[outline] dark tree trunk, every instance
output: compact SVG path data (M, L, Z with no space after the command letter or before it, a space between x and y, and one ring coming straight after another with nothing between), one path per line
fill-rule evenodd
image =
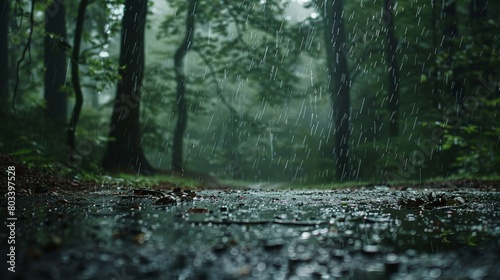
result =
M64 1L54 1L46 8L46 20L45 29L46 33L44 41L44 64L45 68L44 87L44 96L46 103L46 113L59 124L66 125L67 119L67 94L63 88L66 82L67 60L66 52L67 48L65 44L67 38L65 12L66 14Z
M122 21L122 32L119 65L119 73L122 79L118 82L112 117L108 143L106 152L102 162L103 168L109 171L116 172L135 172L146 175L152 174L154 170L147 160L144 154L141 142L141 134L139 122L141 89L144 70L144 35L147 11L147 0L126 0L124 15Z
M76 98L74 108L72 113L68 130L67 141L69 156L73 156L75 149L75 137L76 129L80 114L83 103L83 95L80 83L79 72L79 65L80 51L81 37L82 37L85 14L88 3L89 0L81 0L78 12L76 26L75 31L74 44L72 54L71 74L72 82Z
M335 147L334 151L336 166L336 176L339 181L345 181L351 179L350 152L349 144L350 124L350 79L346 54L348 51L346 40L342 13L344 4L343 0L326 0L324 3L324 17L325 39L329 82L328 86L332 103L333 116L335 123L336 130L333 132L335 140Z
M385 17L384 20L387 31L386 38L386 47L387 61L389 73L388 98L388 110L390 115L389 120L389 137L397 137L399 134L399 100L400 102L399 93L399 84L400 80L399 67L396 56L397 44L394 28L394 15L393 11L395 0L384 0L384 13Z
M2 104L6 104L5 102L8 97L8 91L9 85L8 83L9 79L8 46L8 28L9 24L8 18L10 1L3 1L0 5L1 8L0 13L0 99ZM3 110L4 105L1 109Z
M185 35L183 40L175 53L174 60L175 73L176 77L177 103L177 109L178 117L174 133L172 164L172 168L174 172L177 171L182 172L184 171L183 144L184 133L187 125L188 117L187 106L185 97L186 91L185 82L186 78L183 72L184 64L183 62L184 58L192 46L195 24L195 11L197 4L197 0L190 0L188 4L187 16L185 24Z

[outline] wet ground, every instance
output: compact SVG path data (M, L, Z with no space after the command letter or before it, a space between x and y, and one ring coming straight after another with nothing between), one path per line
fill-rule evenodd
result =
M211 279L500 279L500 193L461 189L431 190L394 190L380 185L366 189L326 191L196 191L165 191L117 190L70 195L50 194L17 197L16 246L16 273L6 271L6 242L1 242L2 260L2 279ZM5 213L5 202L0 210Z

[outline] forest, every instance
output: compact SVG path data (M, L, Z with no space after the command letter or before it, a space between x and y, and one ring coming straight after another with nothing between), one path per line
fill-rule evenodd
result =
M3 226L0 232L0 279L481 279L500 279L500 152L499 102L500 96L500 1L484 0L148 0L1 0L0 11L0 167L3 171L0 208Z
M0 2L0 132L0 153L14 157L29 166L46 168L59 174L87 178L105 174L208 176L231 182L282 182L317 185L338 182L419 182L441 178L473 178L498 176L500 161L500 126L498 120L500 94L500 2L484 0L353 0L246 0L242 1L164 0L36 1L17 0Z

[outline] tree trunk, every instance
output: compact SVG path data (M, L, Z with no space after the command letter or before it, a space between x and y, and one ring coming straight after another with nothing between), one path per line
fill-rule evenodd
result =
M324 15L325 40L328 71L328 86L332 103L333 118L334 118L336 130L333 132L335 140L335 146L334 151L336 166L336 176L339 181L345 181L351 179L350 152L349 145L350 123L350 79L346 54L349 52L346 43L343 16L343 8L344 4L343 0L325 0Z
M8 28L9 24L8 18L10 1L2 1L1 5L0 14L0 101L2 104L6 104L6 100L8 97L9 79L8 46ZM5 106L2 106L3 111Z
M175 73L176 77L177 103L177 109L178 117L174 133L172 164L172 168L174 172L177 171L182 172L184 171L183 144L184 133L187 125L188 117L187 106L185 97L186 91L185 83L184 66L183 62L184 58L191 48L194 33L195 23L195 11L197 4L197 0L189 0L187 14L185 25L185 35L183 40L175 53L174 60Z
M64 1L54 1L46 8L46 20L45 29L46 33L44 41L44 65L45 69L44 86L44 96L46 103L46 111L48 115L61 125L66 125L67 119L67 94L63 88L66 82L67 60L66 52L67 48L65 44L67 38Z
M387 61L389 74L388 97L388 110L390 115L389 120L389 137L397 137L399 134L399 117L398 110L400 98L399 97L399 81L400 83L399 67L396 56L397 44L397 40L395 36L394 25L394 14L393 12L395 0L384 0L384 13L385 17L384 19L387 31L386 37L387 57Z
M122 21L122 32L119 65L119 73L122 79L118 82L112 117L108 143L106 152L101 165L107 170L114 172L134 172L146 175L154 174L154 170L147 160L144 154L141 142L141 134L139 122L141 89L144 70L144 35L147 11L147 0L126 0L125 4L124 15Z
M80 114L83 103L83 95L80 83L79 72L80 48L81 43L81 39L83 32L83 27L86 9L88 4L89 0L81 0L78 12L74 38L74 44L72 54L71 74L72 82L75 94L75 103L73 111L71 117L67 137L67 141L69 156L73 156L75 152L75 139L76 129Z

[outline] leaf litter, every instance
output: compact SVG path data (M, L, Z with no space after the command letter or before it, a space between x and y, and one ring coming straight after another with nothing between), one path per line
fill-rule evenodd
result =
M169 188L140 189L108 188L100 191L93 187L80 186L80 191L65 191L62 187L66 179L61 179L54 189L41 192L20 191L17 201L17 272L15 277L19 279L60 279L70 277L81 279L113 279L120 275L136 279L336 279L409 279L459 278L476 279L500 279L500 269L497 264L500 256L500 228L499 213L500 195L494 183L460 182L456 185L388 186L369 186L357 189L309 191L223 190L194 191L177 187ZM2 271L1 279L12 279L12 275Z

